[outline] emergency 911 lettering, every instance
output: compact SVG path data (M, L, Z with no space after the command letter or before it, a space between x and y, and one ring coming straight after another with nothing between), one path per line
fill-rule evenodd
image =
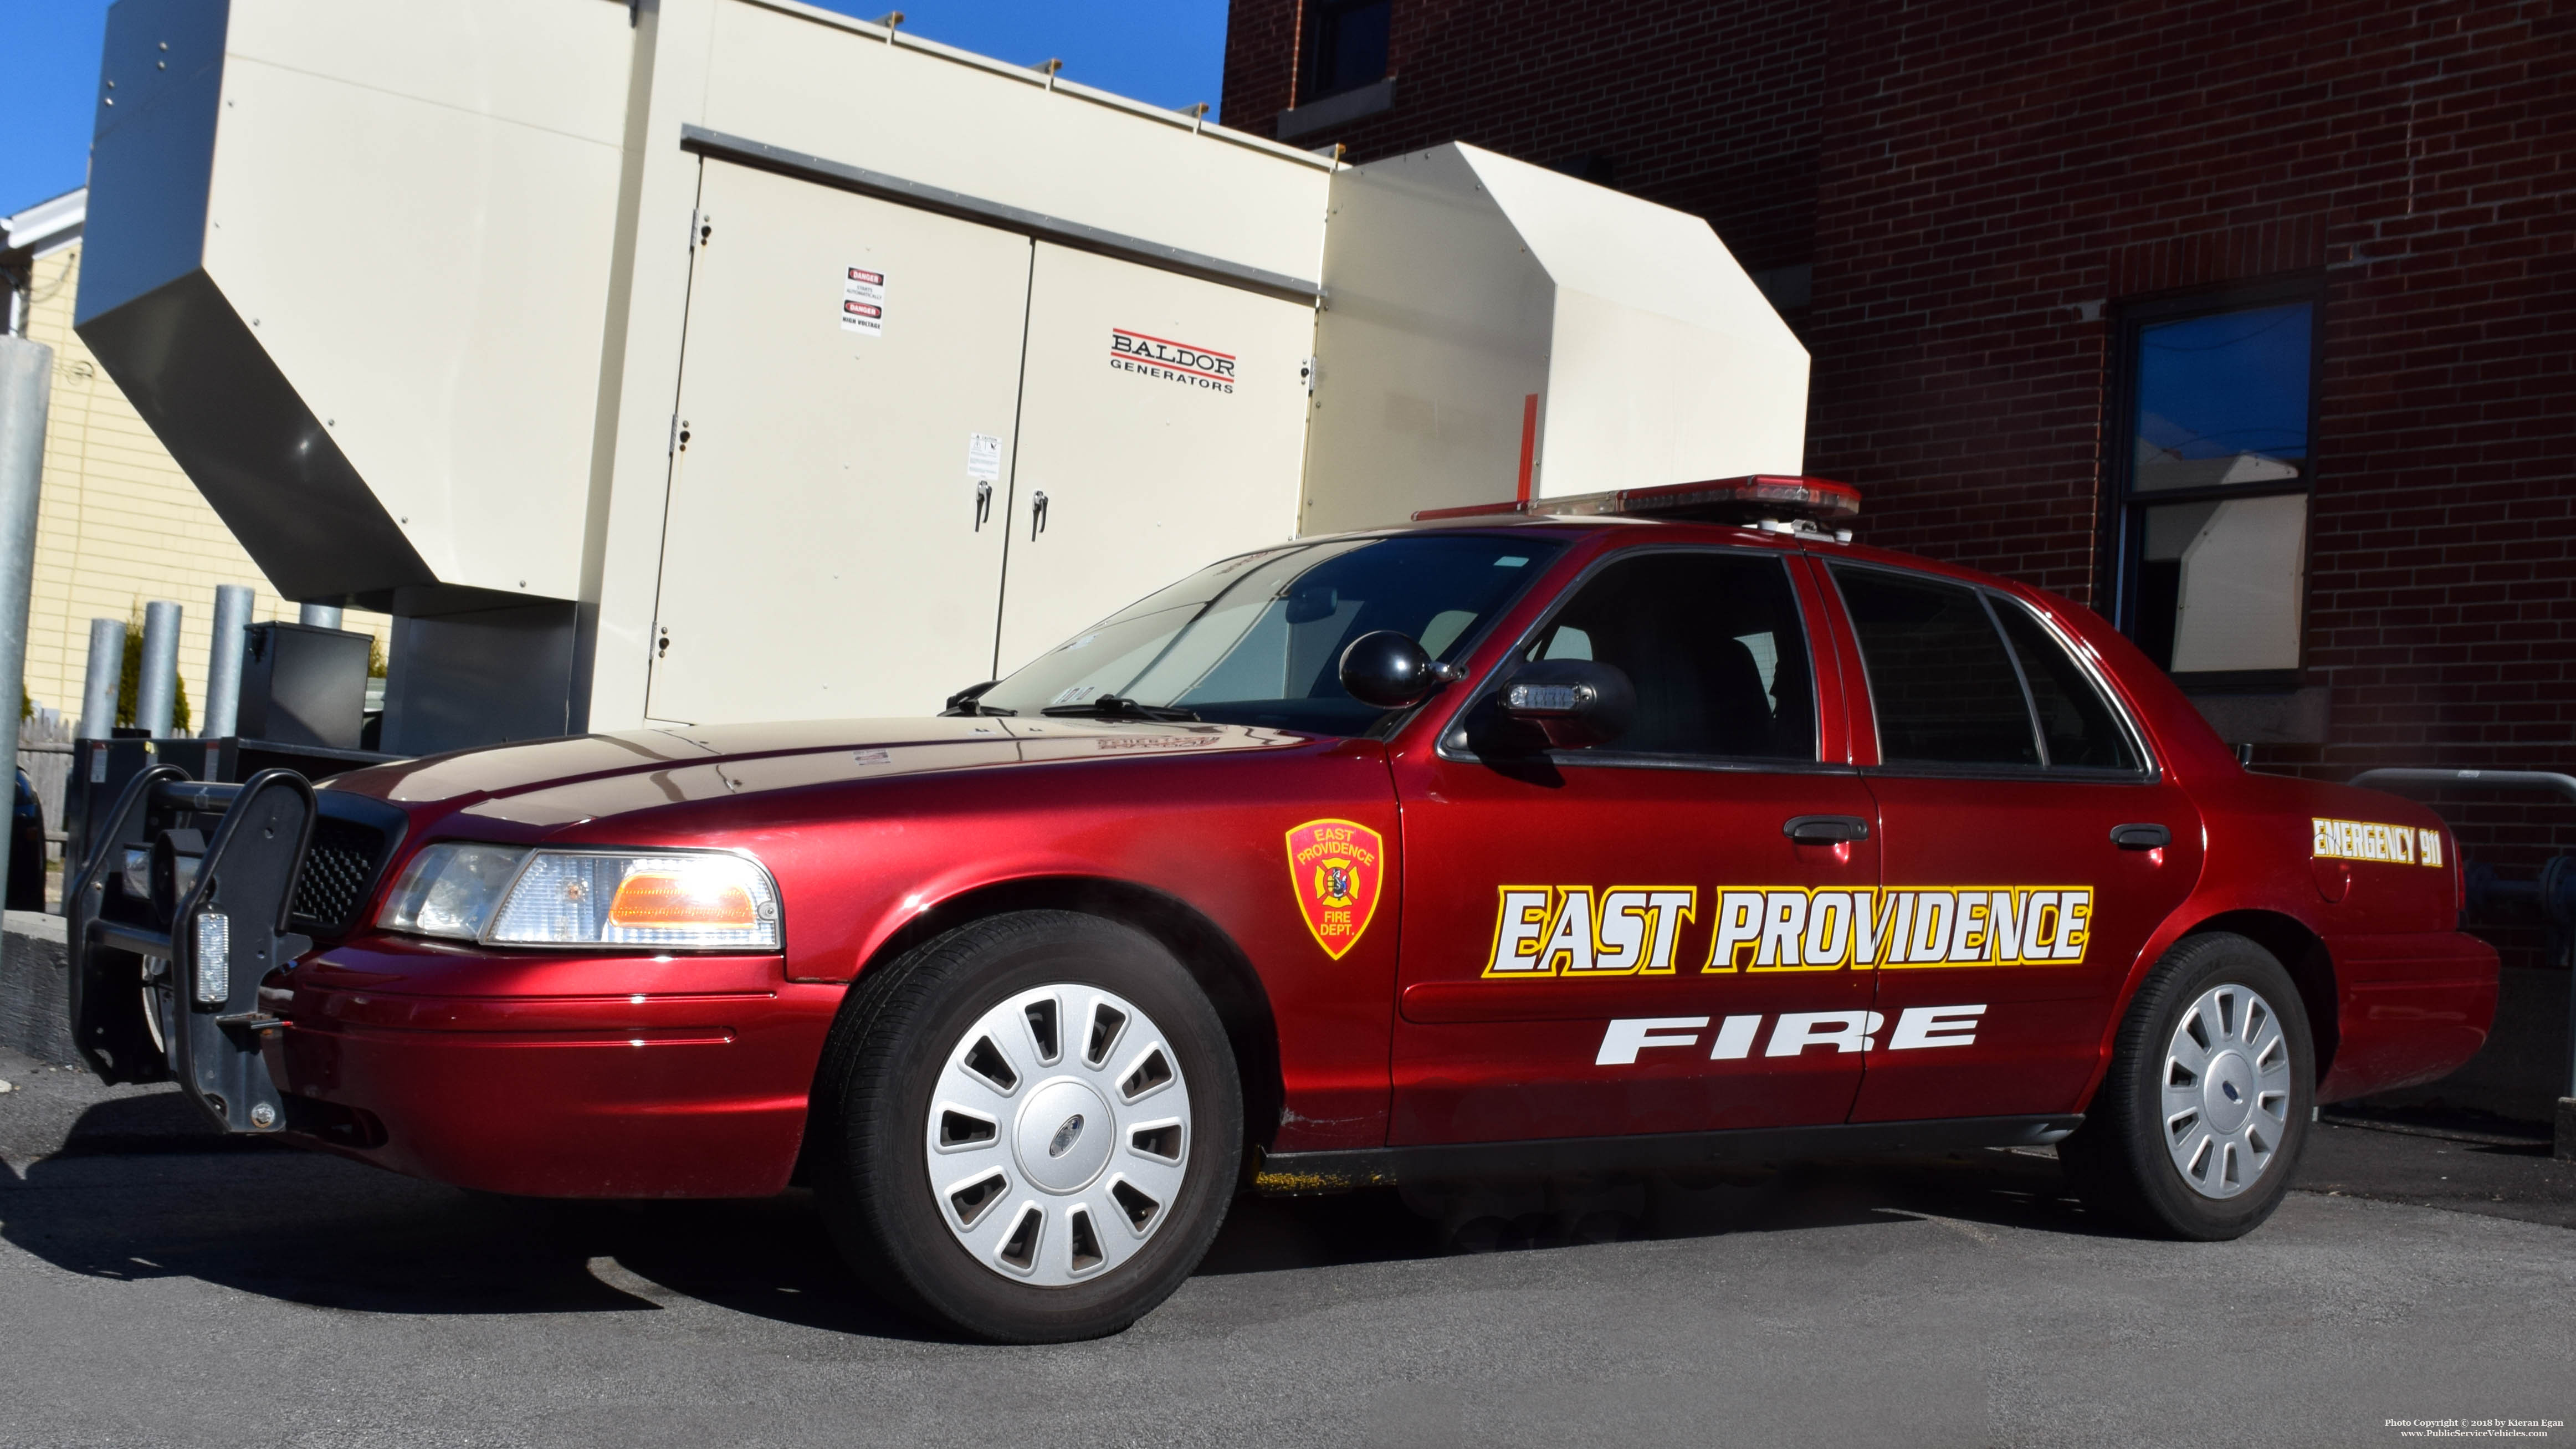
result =
M2078 965L2084 960L2091 933L2094 891L2089 885L1823 889L1776 887L1721 887L1701 973ZM1682 930L1696 921L1699 901L1695 886L1500 886L1495 930L1483 976L1487 979L1574 979L1675 974Z
M2321 817L2313 817L2313 857L2321 859L2343 859L2441 867L2444 863L2441 832L2433 829Z

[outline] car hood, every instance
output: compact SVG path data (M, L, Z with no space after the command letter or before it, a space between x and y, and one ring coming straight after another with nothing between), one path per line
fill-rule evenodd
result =
M1281 749L1314 743L1314 737L1273 729L1232 725L1107 722L1073 718L935 717L657 728L586 735L480 749L374 767L334 778L328 788L385 800L417 815L455 812L541 828L697 800L737 799L753 793L967 770L988 770L1085 761Z

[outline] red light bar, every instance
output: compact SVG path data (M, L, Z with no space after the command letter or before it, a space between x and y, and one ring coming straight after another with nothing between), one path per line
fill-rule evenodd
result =
M1498 515L1647 516L1722 522L1751 522L1763 518L1805 519L1828 525L1858 516L1861 496L1852 485L1811 477L1784 475L1753 475L1747 477L1635 488L1583 495L1422 510L1411 515L1416 522Z

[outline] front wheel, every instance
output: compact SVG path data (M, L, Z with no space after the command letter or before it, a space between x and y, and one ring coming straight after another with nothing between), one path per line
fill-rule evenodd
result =
M878 1293L916 1313L980 1337L1007 1342L1059 1341L1115 1333L1162 1301L1196 1268L1224 1218L1242 1152L1241 1091L1223 1025L1185 968L1153 938L1108 920L1064 912L1030 910L970 924L917 948L856 988L834 1029L816 1094L816 1189L845 1256Z
M2316 1090L2313 1047L2302 998L2278 960L2250 938L2212 932L2180 941L2154 969L2133 1002L2117 1038L2112 1064L2082 1128L2059 1148L2071 1180L2087 1206L2145 1232L2209 1242L2240 1237L2268 1218L2281 1201L2307 1135Z

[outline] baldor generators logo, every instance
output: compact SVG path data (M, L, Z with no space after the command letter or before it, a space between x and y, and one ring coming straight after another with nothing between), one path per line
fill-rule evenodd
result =
M1236 356L1168 339L1121 329L1112 329L1111 355L1112 367L1146 377L1184 384L1220 393L1230 393L1235 389Z
M1369 925L1380 895L1383 877L1381 835L1365 826L1336 818L1308 822L1289 831L1286 837L1291 881L1302 913L1319 946L1337 960L1355 946Z

